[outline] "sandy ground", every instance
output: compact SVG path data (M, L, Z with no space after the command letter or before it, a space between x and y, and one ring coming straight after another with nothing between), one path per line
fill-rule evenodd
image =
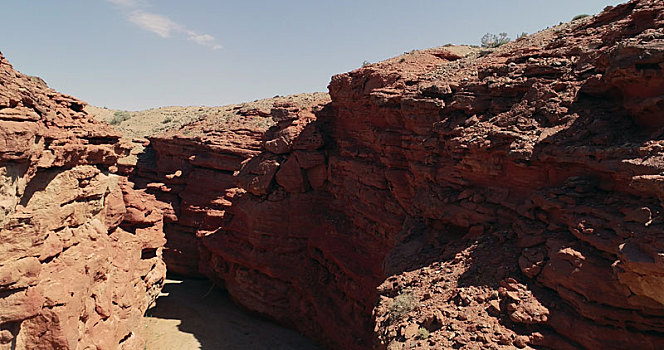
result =
M155 306L147 311L144 324L145 326L146 350L231 349L259 350L264 349L314 349L318 350L322 349L307 338L292 330L280 326L270 321L248 312L233 304L226 293L205 280L168 280Z

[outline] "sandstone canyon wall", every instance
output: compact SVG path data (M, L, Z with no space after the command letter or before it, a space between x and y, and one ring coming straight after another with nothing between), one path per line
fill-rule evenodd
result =
M175 133L153 137L143 165L139 162L136 180L165 203L169 266L181 273L207 276L225 286L238 303L288 324L334 348L499 348L503 347L600 348L660 348L664 342L664 246L662 210L664 99L664 5L659 1L640 0L608 9L599 15L549 29L493 50L454 46L418 51L333 77L329 87L331 100L280 101L270 111L240 110L229 127L220 119L200 120ZM272 125L246 126L272 117Z
M160 288L165 272L161 258L164 233L168 241L162 255L172 273L209 278L225 288L236 302L295 328L332 348L549 348L656 349L664 346L664 206L664 5L661 1L635 0L591 17L558 26L492 50L460 46L416 51L333 77L327 94L307 94L236 106L233 111L195 120L176 130L151 137L145 152L130 155L130 149L113 130L88 120L81 102L48 89L37 80L16 73L3 58L0 62L0 177L0 345L34 348L140 347L140 335L134 331L144 310Z
M477 58L430 51L431 55L453 60L440 66L424 58L405 56L333 78L329 89L337 112L333 139L338 140L340 158L331 164L331 183L339 182L334 191L348 203L363 203L362 198L375 198L372 207L355 209L356 215L370 210L373 219L365 230L389 237L397 244L386 259L386 274L411 270L380 285L381 300L374 313L379 340L385 345L426 347L434 343L440 347L542 346L556 348L660 348L664 343L662 323L662 214L661 195L663 103L664 6L657 1L634 1L609 10L596 17L539 33ZM405 295L412 299L413 306L400 311ZM383 227L384 217L404 223ZM338 181L353 176L357 182ZM459 241L444 243L463 235Z
M161 259L161 250L165 241L162 230L162 215L152 203L153 198L141 191L135 190L125 177L116 174L118 160L129 153L128 145L120 142L120 136L108 125L93 121L83 110L84 102L49 89L41 79L20 74L0 54L0 349L143 349L140 333L143 313L158 294L165 277L165 265Z

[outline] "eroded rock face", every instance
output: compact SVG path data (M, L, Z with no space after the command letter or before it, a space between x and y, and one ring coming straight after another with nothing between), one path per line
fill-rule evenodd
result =
M170 271L191 275L205 275L225 287L236 301L252 310L260 312L333 346L368 347L371 343L369 314L375 297L374 289L380 275L374 271L364 272L364 257L357 253L362 245L347 244L339 230L346 224L343 218L331 211L329 203L334 200L324 189L328 181L327 142L324 137L325 126L317 122L317 116L332 113L324 108L330 102L327 93L282 98L272 102L272 107L262 110L240 107L237 114L223 120L230 123L220 124L213 117L190 125L175 135L169 134L152 137L150 151L154 152L154 157L137 164L138 174L135 179L168 205L165 228L168 241L165 257ZM270 124L263 120L271 117Z
M334 348L503 348L536 346L558 348L659 348L664 341L663 281L662 152L664 9L661 1L643 0L608 9L600 15L552 28L491 51L462 47L446 47L415 52L333 77L329 86L331 101L274 101L270 110L242 109L232 116L203 119L173 133L151 138L153 156L138 162L136 182L163 201L169 243L167 261L175 272L207 276L225 286L237 302L292 326ZM272 124L259 123L270 116Z
M169 271L190 276L202 276L199 270L199 238L213 233L224 227L232 216L229 212L235 199L247 192L237 187L238 180L233 176L242 166L243 162L261 153L265 133L275 122L270 118L273 108L277 115L279 110L289 108L306 111L310 115L309 107L330 99L326 94L319 93L273 99L274 101L261 101L236 106L226 113L208 117L187 125L178 132L172 132L151 137L151 144L147 151L138 161L132 179L140 186L155 194L164 205L165 221L164 229L169 243L165 251L165 259L169 267ZM250 191L266 193L280 164L275 161L256 164L252 171L257 175L270 175L245 184Z
M405 62L391 60L335 77L329 88L337 113L333 139L339 143L339 157L330 157L331 181L339 185L332 190L347 203L364 202L361 193L376 193L372 218L391 217L404 223L399 227L386 227L380 219L370 221L364 232L379 232L397 243L385 262L395 271L412 271L389 279L378 288L382 298L374 311L380 343L391 348L440 346L455 347L546 346L556 348L659 348L664 342L664 305L661 299L661 279L664 273L661 194L657 184L663 169L661 119L664 114L663 95L664 5L657 1L632 1L589 19L533 35L478 58L467 57L427 69L424 58L404 57L420 64L421 71L395 74ZM407 294L412 296L409 312L399 313L397 296ZM358 182L344 181L361 170L363 175ZM411 332L413 323L423 333Z
M128 153L128 148L120 140L120 136L107 125L92 121L82 110L85 103L49 89L40 79L19 74L0 54L0 348L16 349L117 349L142 349L142 340L139 334L142 316L148 305L156 298L165 277L165 266L160 256L164 240L162 230L162 216L150 202L153 198L140 191L134 190L126 178L114 174L117 161ZM144 219L154 212L150 219L139 223L125 220L125 216L137 207Z

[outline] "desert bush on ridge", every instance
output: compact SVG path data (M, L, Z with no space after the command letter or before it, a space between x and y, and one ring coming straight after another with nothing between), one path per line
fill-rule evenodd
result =
M481 39L481 46L485 48L496 48L507 43L511 41L507 34L508 33L503 32L498 35L492 33L488 33L484 35Z
M126 111L116 111L114 114L113 118L109 121L109 124L114 125L118 125L124 121L125 121L131 118L131 115Z

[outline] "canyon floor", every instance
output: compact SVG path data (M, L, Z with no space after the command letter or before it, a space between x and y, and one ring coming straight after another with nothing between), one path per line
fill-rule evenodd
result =
M321 349L310 340L296 332L278 325L271 321L247 311L233 303L226 292L215 286L210 281L195 279L168 279L155 305L147 311L144 321L146 345L146 350L232 349L260 350L264 349L293 350L310 350Z

